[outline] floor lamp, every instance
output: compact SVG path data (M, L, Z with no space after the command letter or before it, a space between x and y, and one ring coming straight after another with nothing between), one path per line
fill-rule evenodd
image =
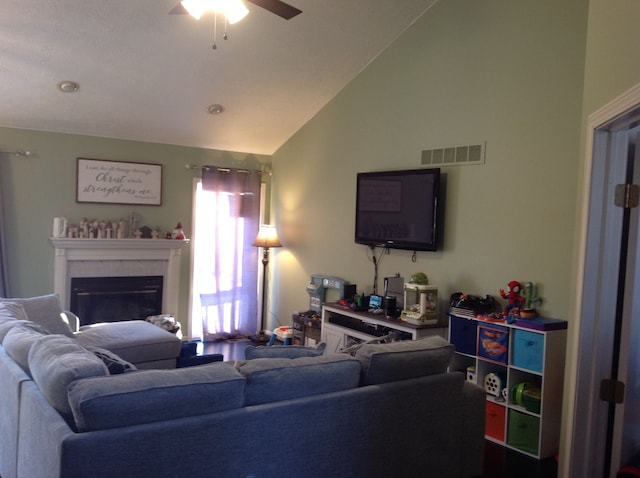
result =
M267 268L269 261L269 248L282 247L278 238L275 226L271 225L261 225L257 236L252 245L263 248L263 255L262 259L263 269L262 286L261 319L260 331L256 334L249 337L252 341L260 343L265 343L270 340L270 336L265 333L266 299Z

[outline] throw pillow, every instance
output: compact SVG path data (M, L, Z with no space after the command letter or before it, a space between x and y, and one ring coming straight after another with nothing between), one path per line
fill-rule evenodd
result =
M108 370L110 375L114 375L133 371L138 369L134 365L108 350L97 347L89 346L84 347L92 353L104 363Z
M440 336L429 336L422 339L413 341L402 341L385 344L366 344L356 352L356 358L362 363L362 385L368 385L403 380L446 372L454 352L454 346Z
M0 302L0 318L12 318L20 320L28 320L27 314L24 308L21 304L8 302Z
M2 342L7 332L14 326L20 324L25 324L29 322L23 307L19 304L15 304L0 302L0 343Z
M3 303L19 304L23 306L25 312L29 320L33 321L41 325L51 334L61 334L69 337L73 337L73 333L61 316L62 310L58 294L50 294L28 298L16 298L2 299Z
M311 357L323 355L326 347L326 343L321 343L314 347L310 347L294 345L280 346L247 346L245 349L245 359L250 360L260 358L288 358L290 359L302 357Z
M31 373L34 381L49 403L60 413L64 416L70 416L72 412L68 399L67 391L68 387L73 381L88 377L103 376L108 375L108 370L101 360L77 343L74 339L60 335L55 334L44 336L34 343L29 352L28 360Z

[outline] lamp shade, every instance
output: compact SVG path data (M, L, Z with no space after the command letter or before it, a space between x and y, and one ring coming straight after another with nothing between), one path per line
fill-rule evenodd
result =
M274 225L261 225L257 236L252 245L258 247L268 248L279 247L283 247L278 237L276 229Z

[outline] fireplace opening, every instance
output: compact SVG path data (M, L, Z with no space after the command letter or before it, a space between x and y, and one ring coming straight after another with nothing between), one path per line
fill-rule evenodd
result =
M163 276L128 276L126 277L84 277L71 279L70 310L79 317L81 326L104 322L116 322L126 320L144 320L147 316L162 314Z

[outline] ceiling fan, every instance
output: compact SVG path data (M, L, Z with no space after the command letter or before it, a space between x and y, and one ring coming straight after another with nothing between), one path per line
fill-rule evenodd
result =
M302 11L280 0L245 0L251 3L267 10L279 16L284 19L288 20L303 12ZM169 11L169 14L188 14L188 12L180 1L173 9Z

